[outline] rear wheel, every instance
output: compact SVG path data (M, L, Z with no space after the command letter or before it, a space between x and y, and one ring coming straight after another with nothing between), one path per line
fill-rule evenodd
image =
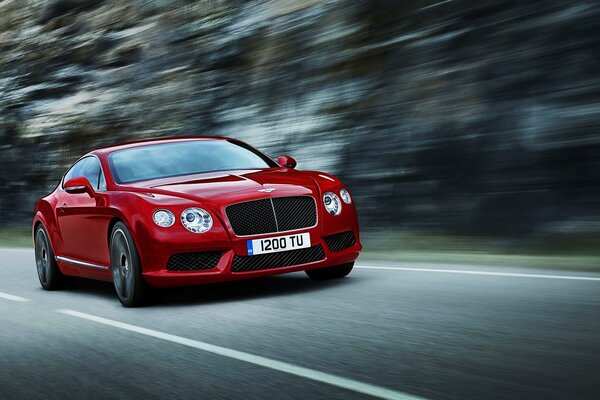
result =
M354 262L319 269L305 270L306 274L313 280L323 280L341 278L347 276L352 270L354 265Z
M147 298L148 287L142 276L141 262L132 237L126 226L121 222L117 222L114 227L111 233L110 249L111 263L111 268L114 286L118 297L123 306L128 307L135 307L143 305Z
M41 225L36 228L35 235L35 253L36 265L39 281L44 290L55 290L63 287L67 279L58 268L50 242L45 228Z

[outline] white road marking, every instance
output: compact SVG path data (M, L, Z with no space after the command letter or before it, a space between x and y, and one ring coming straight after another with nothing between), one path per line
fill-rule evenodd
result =
M443 269L420 268L398 267L374 266L362 265L358 265L357 268L366 269L391 270L408 271L439 273L473 274L474 275L504 276L509 277L537 278L550 279L576 280L591 281L600 281L600 277L560 275L538 274L514 273L487 271L465 270Z
M286 373L360 393L383 399L406 400L425 400L422 398L355 380L275 360L219 346L158 331L116 321L72 310L58 310L60 313L95 322L132 332L167 341L203 351Z
M22 297L0 292L0 298L17 302L27 302L31 300Z

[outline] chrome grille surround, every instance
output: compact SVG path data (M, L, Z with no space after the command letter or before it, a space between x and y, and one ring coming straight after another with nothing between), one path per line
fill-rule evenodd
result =
M316 200L311 196L299 196L275 197L249 201L230 205L225 208L228 220L235 235L239 237L288 232L315 227L318 223L317 206Z

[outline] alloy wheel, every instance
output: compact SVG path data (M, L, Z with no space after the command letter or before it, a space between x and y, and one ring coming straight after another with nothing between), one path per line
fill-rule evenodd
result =
M50 275L50 266L48 241L45 233L43 229L38 229L36 234L35 245L35 253L36 263L38 275L40 280L43 285L47 285L49 281Z
M111 268L114 283L118 296L127 301L133 290L134 278L134 272L132 268L131 250L126 235L120 228L114 231L111 242Z

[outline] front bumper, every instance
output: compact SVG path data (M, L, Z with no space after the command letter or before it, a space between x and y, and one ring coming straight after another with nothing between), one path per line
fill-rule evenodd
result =
M142 275L151 286L162 287L195 285L199 284L244 279L279 274L310 269L317 269L351 262L357 259L361 248L357 214L354 206L346 206L340 215L336 216L329 215L321 202L317 202L317 222L314 226L291 231L245 236L237 236L226 215L226 205L221 206L217 212L213 212L213 226L210 231L202 234L195 234L188 231L179 223L167 228L160 228L153 224L141 224L137 226L135 239L142 263ZM314 257L303 258L291 257L287 254L297 250L281 253L276 267L271 268L272 264L260 265L263 261L248 255L247 240L275 237L291 234L310 233L310 247L321 246L323 251L318 258ZM174 271L166 268L172 255L198 252L220 252L221 256L217 264L212 269L188 271ZM331 244L330 236L349 231L354 234L354 243L347 245ZM240 258L246 258L245 264L251 264L250 268L238 268ZM280 195L293 196L308 195L304 192L285 192ZM315 198L320 198L320 194L309 194ZM282 260L291 264L281 264ZM236 260L236 269L232 268ZM234 272L243 270L249 272Z
M160 255L156 255L150 258L146 257L143 261L144 269L143 276L150 286L161 287L188 286L209 283L246 279L312 269L316 269L348 263L357 259L362 248L359 238L358 230L352 229L356 240L354 244L342 250L334 251L328 247L323 235L316 235L317 229L311 230L311 246L322 246L324 256L321 260L302 264L278 266L277 268L265 269L243 272L232 272L232 266L235 256L244 257L248 256L235 247L224 250L216 267L209 270L195 271L170 271L166 269L169 257L178 250L172 248ZM189 250L189 246L184 247Z

